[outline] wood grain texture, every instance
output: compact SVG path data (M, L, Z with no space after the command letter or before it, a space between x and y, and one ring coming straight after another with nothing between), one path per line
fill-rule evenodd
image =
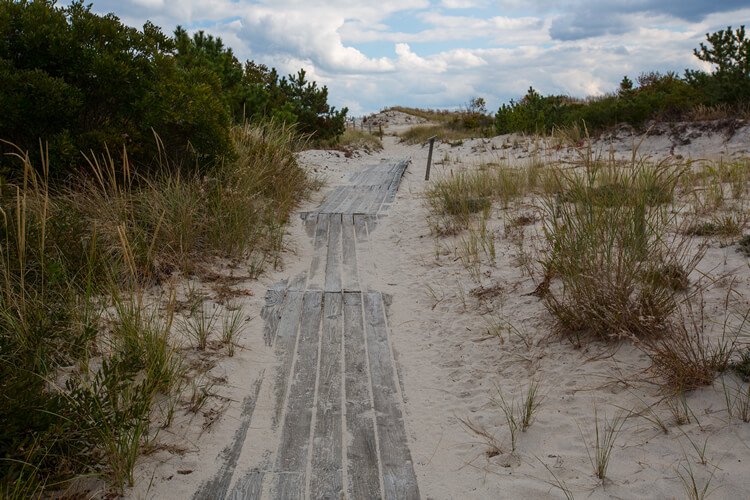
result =
M324 298L317 405L317 414L312 446L310 498L341 498L343 493L342 462L342 375L341 371L343 318L342 313L343 298L341 293L325 293Z
M348 473L348 491L350 498L380 498L380 471L375 432L366 356L362 306L362 293L348 292L344 294L344 324L346 417Z
M356 239L354 224L354 217L351 215L344 215L342 219L342 288L344 291L353 290L359 290L359 281L357 265L357 260Z
M310 432L315 392L315 383L318 366L318 347L323 293L319 291L309 291L304 293L299 339L291 384L287 401L287 408L284 419L277 457L274 495L278 498L302 498L305 490L305 478L309 446Z
M265 371L261 371L259 377L252 385L252 393L245 398L240 418L240 424L234 435L233 440L221 453L217 459L221 464L214 478L202 485L194 496L194 500L204 500L223 499L227 496L228 490L242 450L252 418Z
M329 231L327 252L324 289L327 292L339 292L342 290L341 281L341 272L342 250L341 242L342 214L329 214Z
M394 369L392 362L381 293L376 292L363 293L365 317L365 331L370 368L370 372L378 438L384 488L384 498L389 499L419 499L419 492L407 440L398 394Z
M273 423L274 429L278 424L285 401L289 375L293 363L299 323L302 310L303 292L289 291L285 296L275 338L275 352L278 363L275 373L274 384L275 401Z
M318 214L317 219L314 243L313 242L314 252L311 262L307 288L313 290L322 290L324 284L327 258L326 255L326 250L328 246L330 214Z

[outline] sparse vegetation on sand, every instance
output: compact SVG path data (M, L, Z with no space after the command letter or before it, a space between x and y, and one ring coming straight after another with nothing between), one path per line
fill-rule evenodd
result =
M378 134L352 128L347 128L345 132L336 140L328 144L328 147L341 150L348 154L358 150L369 152L379 151L383 149L382 139Z
M464 109L456 111L438 110L425 110L413 108L395 107L388 110L400 111L426 120L431 123L421 125L417 125L400 134L401 140L409 144L417 144L425 142L429 137L436 136L439 141L454 143L459 143L465 139L480 137L489 137L492 133L492 118L488 115L484 98L478 97L470 100L469 104Z
M436 239L435 263L438 269L459 262L466 270L450 270L464 275L474 288L469 294L431 287L443 311L463 312L467 331L487 333L474 342L496 339L502 353L497 359L500 383L522 384L527 374L548 384L550 375L560 377L560 406L548 414L548 403L536 409L537 422L554 419L550 433L569 425L564 416L569 405L583 437L576 453L589 458L593 471L588 482L579 480L580 465L559 465L575 453L550 454L558 468L542 462L555 480L549 483L565 492L614 485L627 491L617 477L622 470L618 457L634 446L647 457L651 456L640 438L643 428L634 418L649 422L648 429L664 436L685 435L697 453L700 467L677 464L678 471L668 487L702 497L717 465L702 433L711 426L725 444L733 439L734 427L744 425L748 405L747 368L747 275L734 250L740 251L747 222L747 160L737 155L730 160L686 160L676 155L643 156L636 145L631 153L585 136L585 129L566 129L545 138L517 138L525 143L505 148L498 137L490 144L475 140L448 158L425 192L428 223ZM487 470L516 466L503 452L504 445L522 461L541 451L528 444L536 438L548 444L549 434L535 434L538 424L526 431L533 435L520 440L519 405L506 398L495 410L473 415L468 431L481 436L489 448ZM723 258L739 276L712 274ZM589 400L595 409L591 421L580 410ZM550 347L555 334L566 341ZM703 412L708 407L718 407L716 415ZM512 160L514 150L525 158ZM568 368L574 375L561 375Z

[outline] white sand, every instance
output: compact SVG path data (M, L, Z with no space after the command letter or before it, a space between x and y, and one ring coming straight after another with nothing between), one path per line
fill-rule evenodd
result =
M482 302L469 293L478 286L456 257L460 238L435 238L430 232L424 200L426 148L401 144L386 135L384 151L348 159L338 152L310 151L300 155L304 165L328 179L328 186L300 211L313 209L328 189L343 180L348 173L373 162L411 157L412 161L390 211L380 221L372 243L373 266L365 281L393 298L388 317L403 389L407 433L422 498L565 498L556 484L564 483L577 498L685 498L679 473L691 468L700 487L710 477L712 498L750 498L750 425L727 414L721 382L687 395L692 423L677 425L657 386L647 379L648 357L627 342L616 345L593 342L577 350L570 342L553 334L551 317L537 297L526 295L538 284L518 264L518 248L503 232L506 216L531 210L522 204L493 212L497 254L495 266L482 266L482 286L499 285L501 292ZM134 498L189 498L203 482L217 474L223 448L232 442L241 419L241 405L262 373L274 365L274 352L264 345L260 313L266 288L307 269L313 249L300 220L294 217L289 227L283 268L233 287L247 292L233 300L249 319L234 357L210 356L217 365L208 372L217 382L213 389L221 398L211 397L196 415L179 407L174 425L160 433L157 440L165 446L142 459L137 469L137 486L127 495ZM513 136L466 141L461 145L436 144L432 180L486 161L524 163L531 157L573 158L574 150L546 150L542 141ZM644 138L640 151L661 159L672 154L690 158L740 157L750 150L750 127L743 127L727 141L722 133L701 132L684 145L675 145L698 130L690 128L672 138L669 131ZM647 404L669 427L666 435L645 418L629 417L615 443L606 481L595 478L583 438L592 445L594 409L610 418L622 411L641 411ZM730 274L740 295L733 297L732 308L743 314L749 309L750 275L747 258L735 252L736 245L722 248L714 241L700 267L715 277ZM532 380L538 381L544 398L532 426L518 437L514 454L503 413L496 403L499 389L507 399L518 399ZM237 470L262 462L275 437L264 436L251 426ZM623 130L617 139L594 144L605 154L630 155L633 139ZM483 427L495 440L503 453L489 458L487 440L468 430L461 420ZM503 320L519 333L506 332L501 338L486 335L490 325ZM707 310L717 315L726 287L707 295ZM396 113L388 118L393 128L405 126ZM737 381L729 373L724 377L730 387ZM534 239L534 226L530 226L526 238ZM698 455L705 445L705 465ZM246 265L240 264L234 271L240 275Z

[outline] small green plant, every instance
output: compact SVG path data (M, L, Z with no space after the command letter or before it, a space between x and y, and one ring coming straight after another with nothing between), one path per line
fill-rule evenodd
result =
M511 443L511 451L515 452L516 448L518 432L521 428L522 423L520 414L521 410L520 406L516 405L514 400L507 401L499 389L499 400L495 401L502 411L504 415L510 435Z
M709 488L715 473L716 469L713 470L705 482L701 485L696 478L696 474L692 467L690 460L686 458L680 464L680 468L675 470L681 481L687 498L691 500L704 500L710 493Z
M554 480L547 483L557 488L561 491L567 500L574 500L574 496L571 490L564 481L561 480L553 471L550 466L537 457L534 457L542 464L552 477Z
M485 223L480 228L484 235L487 229L486 222L492 204L496 201L507 207L510 202L522 195L525 189L525 179L521 171L498 165L485 165L484 168L460 173L433 183L427 194L427 202L434 217L438 217L439 223L435 226L439 233L446 234L456 233L470 226L473 214L481 214Z
M216 383L210 380L206 382L203 376L200 380L193 379L191 382L191 393L187 403L187 411L191 413L198 413L205 405L210 397L215 396L213 389Z
M745 347L739 354L739 358L731 364L731 368L742 377L745 382L750 382L750 348Z
M675 422L678 425L683 425L688 424L697 419L689 405L687 399L687 394L682 390L671 395L666 401L666 403L671 412Z
M654 425L655 428L661 431L665 434L669 434L669 429L668 427L660 415L656 411L656 405L647 404L643 399L633 392L631 390L630 394L636 398L641 403L642 409L640 410L632 410L629 412L629 416L634 416L643 418Z
M707 436L702 445L700 445L693 440L688 434L681 430L684 436L688 441L696 453L700 464L705 465L708 463L707 450L708 440Z
M739 240L738 245L737 252L744 254L746 256L750 256L750 235L745 235Z
M616 441L621 431L626 418L626 414L622 413L615 416L611 421L607 419L606 414L601 422L599 418L597 408L594 406L594 431L593 429L594 442L590 445L581 429L581 436L586 447L587 454L594 469L594 473L599 480L604 480L607 476L607 471Z
M525 397L522 402L521 409L521 429L523 433L530 427L534 420L536 411L543 401L543 397L539 393L539 385L538 381L532 381L527 389Z
M493 401L502 410L510 433L512 451L515 452L516 448L518 431L524 432L530 427L534 420L536 411L543 401L543 397L539 393L539 383L533 380L529 385L522 401L516 402L515 398L508 401L498 387L498 395L499 399Z
M243 316L242 309L240 308L228 312L222 317L222 324L221 337L222 343L226 345L228 355L233 357L236 343L235 339L243 329Z
M215 307L210 313L206 311L204 306L201 306L196 312L183 321L183 327L188 336L195 341L195 345L198 350L206 350L208 338L213 332L218 319L218 311Z
M725 380L722 380L723 389L727 411L730 418L736 416L746 423L750 422L750 385L743 387L744 384L739 383L733 388L727 387Z

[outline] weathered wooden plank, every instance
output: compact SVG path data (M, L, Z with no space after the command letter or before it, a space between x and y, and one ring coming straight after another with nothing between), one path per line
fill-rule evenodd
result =
M265 303L261 311L261 317L264 321L264 339L267 346L271 346L275 338L279 321L281 317L281 310L284 299L286 295L286 289L288 285L287 279L273 285L266 292Z
M196 493L194 497L195 500L224 499L227 494L252 418L265 371L261 371L259 377L253 384L251 393L244 399L240 419L240 425L236 431L231 443L226 446L217 459L222 464L213 479L203 484Z
M357 197L353 199L351 203L347 208L346 213L356 214L360 213L364 213L364 207L370 204L373 196L376 196L377 186L360 186L357 192Z
M305 214L304 218L306 234L313 239L315 231L317 224L317 218L318 214L315 212L311 212L306 214Z
M323 498L338 499L343 497L342 459L342 332L343 325L342 310L343 296L339 293L325 293L324 298L322 331L319 370L316 426L313 437L310 485L310 498Z
M367 205L362 209L362 213L369 214L377 214L380 207L387 194L387 186L377 186L377 188L374 192Z
M352 204L355 203L360 195L361 186L349 186L347 190L347 198L341 201L336 208L336 213L347 213Z
M325 280L326 254L325 250L328 244L328 236L329 230L330 214L319 214L317 218L317 224L313 246L314 246L314 252L311 261L308 283L307 288L311 290L322 290Z
M407 440L391 356L385 319L385 313L381 294L377 292L363 293L365 316L365 330L377 430L385 499L416 499L420 497Z
M295 291L288 291L285 297L275 339L275 351L276 357L279 361L276 370L274 381L275 409L273 421L273 427L277 426L282 411L287 389L289 373L293 362L303 298L303 292Z
M347 214L342 217L342 251L343 255L342 268L342 288L344 291L351 290L359 290L359 282L357 264L357 256L355 240L355 233L353 216Z
M226 498L228 500L253 500L261 498L263 481L265 477L265 470L253 470L247 474L236 483L232 490Z
M321 213L335 213L339 212L338 208L342 201L346 200L349 195L350 186L344 185L342 186L338 186L332 190L328 197L318 210Z
M347 466L347 490L350 498L356 499L365 498L380 498L380 473L374 423L372 416L372 402L369 386L363 324L362 297L361 292L347 292L343 294L344 302L343 310L344 322L346 421L348 441L346 446Z
M386 195L377 211L379 213L387 211L394 200L404 174L409 163L409 160L404 160L396 165L391 181L386 190Z
M319 291L309 291L304 293L299 339L296 351L296 357L293 369L293 376L288 398L277 457L274 497L279 498L302 498L305 490L305 477L309 447L311 422L315 392L315 383L318 366L318 346L323 293Z
M324 290L328 292L341 292L341 267L342 255L341 240L342 218L342 214L330 214L328 242L326 264Z
M387 189L387 195L384 201L391 203L394 199L402 178L408 165L408 160L405 160L399 163L398 163L392 174L392 178Z
M369 216L362 214L354 214L353 218L355 229L355 237L357 245L364 245L368 243L369 238L368 234L367 223Z

